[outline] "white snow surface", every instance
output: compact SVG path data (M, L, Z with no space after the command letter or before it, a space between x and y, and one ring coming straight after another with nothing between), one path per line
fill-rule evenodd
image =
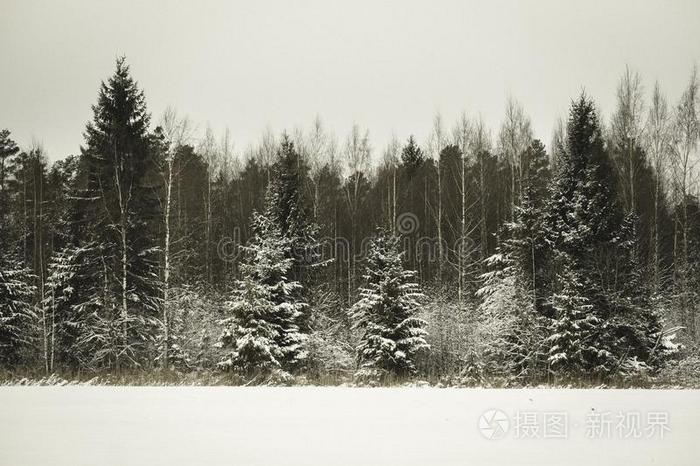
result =
M700 390L566 390L544 389L499 390L483 389L306 387L291 388L251 387L110 387L68 386L60 387L0 387L0 465L90 465L442 465L659 465L698 465L697 437L700 432ZM662 438L586 438L586 415L595 412L610 412L614 415L619 412L667 412L669 429ZM570 427L566 439L519 439L513 426L517 412L567 412ZM489 409L500 409L512 420L509 432L501 440L486 439L479 429L479 417Z

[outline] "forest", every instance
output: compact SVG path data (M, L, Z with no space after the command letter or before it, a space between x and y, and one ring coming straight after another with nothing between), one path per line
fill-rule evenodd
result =
M372 146L369 130L357 124L340 138L317 117L307 127L264 132L257 143L236 151L229 133L203 129L172 107L154 117L124 58L118 58L113 73L101 85L79 152L50 162L40 142L19 148L9 128L0 131L0 380L49 377L173 383L378 385L406 383L464 386L600 385L649 386L656 384L697 386L700 380L697 320L700 302L700 80L694 67L676 102L668 99L660 84L647 85L633 69L626 68L618 80L616 108L604 116L586 91L572 97L568 112L547 142L534 136L527 112L514 97L507 99L500 128L488 128L475 109L450 123L437 114L425 142L404 134L380 148Z

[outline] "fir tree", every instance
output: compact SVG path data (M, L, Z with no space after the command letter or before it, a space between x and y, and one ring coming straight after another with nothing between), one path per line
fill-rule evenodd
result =
M414 316L419 308L419 300L424 297L418 284L414 282L416 275L414 271L404 270L400 248L400 238L380 230L370 244L367 261L367 270L364 276L366 283L360 290L360 298L352 307L350 312L354 328L362 331L357 350L358 359L362 369L384 371L399 376L413 375L416 371L416 356L420 351L430 349L425 339L427 333L424 329L426 322Z

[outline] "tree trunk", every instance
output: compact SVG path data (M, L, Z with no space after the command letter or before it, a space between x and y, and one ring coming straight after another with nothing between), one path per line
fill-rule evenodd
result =
M660 290L660 268L659 259L660 250L658 228L659 230L659 206L660 184L658 179L659 173L657 168L657 177L655 181L654 198L654 207L652 229L652 242L654 250L653 264L654 282L654 289L657 294Z
M163 321L164 321L164 339L163 362L163 367L167 370L169 366L170 327L169 304L170 262L170 217L173 176L173 159L171 155L168 161L168 177L166 189L165 215L164 217L165 223L164 262Z
M128 201L125 197L125 193L123 192L122 181L120 175L120 165L117 155L117 150L115 146L115 182L117 190L120 214L121 258L121 302L122 336L123 354L127 354L128 350L128 301L127 297L128 289L128 281L127 277L128 267L127 234ZM120 358L117 354L116 362L118 370L120 367Z
M43 253L41 231L41 206L42 186L40 161L38 159L38 154L34 154L30 161L32 168L34 181L33 198L33 238L34 246L33 251L34 259L33 264L34 272L39 280L38 288L39 296L39 304L41 307L44 367L47 376L49 372L49 343L47 321L46 309L44 305L44 294L43 265L42 257Z
M122 213L121 231L122 255L121 259L122 267L122 278L121 285L122 289L121 298L122 301L121 306L122 306L121 315L123 321L122 326L122 335L124 354L126 354L128 346L128 327L127 320L128 316L127 297L127 263L128 259L127 254L127 236L126 229L125 212Z
M458 298L460 303L462 302L464 290L464 262L466 231L466 173L465 169L466 161L466 148L465 146L461 158L461 214L460 235L460 239L458 243L458 251L456 251L458 255Z
M486 216L486 199L485 176L485 170L483 158L483 154L479 154L480 174L479 172L480 204L480 232L481 246L480 250L481 254L481 260L482 268L488 253L488 242Z
M438 154L437 167L438 200L437 230L438 234L438 282L441 283L443 274L443 258L444 252L443 243L442 220L442 199L441 164L440 157Z
M209 165L207 168L207 197L205 235L205 262L206 278L208 283L211 284L213 279L210 252L211 230L211 161L209 161Z
M396 174L397 168L394 164L393 177L393 192L392 199L393 203L392 216L392 231L396 232L397 205L396 194Z

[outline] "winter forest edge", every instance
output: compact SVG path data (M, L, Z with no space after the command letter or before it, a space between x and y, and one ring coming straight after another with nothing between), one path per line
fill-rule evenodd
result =
M422 145L412 136L391 140L381 151L371 146L368 131L356 125L340 140L317 117L309 128L276 134L268 130L256 145L235 154L229 135L202 131L172 108L152 122L144 95L121 57L112 76L102 84L79 153L50 164L40 143L18 148L9 129L0 131L0 383L89 381L123 384L167 384L378 385L424 383L447 386L700 386L700 359L697 324L700 296L700 82L694 67L678 102L668 102L658 82L648 88L630 67L619 78L616 109L604 120L590 95L573 96L567 118L561 121L547 146L533 135L525 109L513 98L508 99L500 128L493 134L480 118L465 113L452 124L435 115L430 137Z

